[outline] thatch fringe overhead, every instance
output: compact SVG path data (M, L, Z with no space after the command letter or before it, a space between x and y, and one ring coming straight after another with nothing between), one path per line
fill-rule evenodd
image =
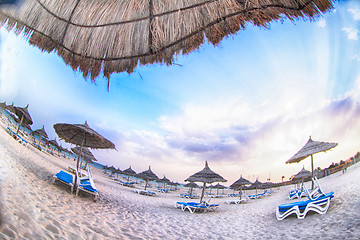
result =
M13 29L17 35L23 32L25 36L29 38L29 43L47 52L55 51L68 64L75 70L80 70L85 77L90 77L93 81L103 70L103 75L109 79L113 72L126 72L131 73L140 64L164 63L168 65L172 65L174 55L190 53L204 43L206 37L212 44L217 45L225 37L247 27L245 23L250 23L260 27L267 27L271 21L287 18L293 21L300 18L312 19L332 8L332 0L179 0L175 1L153 0L109 0L105 1L73 0L54 1L46 0L28 0L16 7L7 6L0 9L0 27L6 23L9 31Z

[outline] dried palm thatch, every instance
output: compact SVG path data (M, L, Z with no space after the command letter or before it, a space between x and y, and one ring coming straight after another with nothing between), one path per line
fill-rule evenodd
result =
M92 129L88 125L86 121L84 124L70 124L62 123L54 124L54 128L59 137L66 142L78 145L82 148L83 147L87 147L95 149L115 149L115 145L111 142Z
M101 0L97 1L87 0L65 0L61 1L47 0L28 0L14 7L10 6L0 8L0 25L7 23L7 30L14 30L19 35L22 31L28 38L30 44L38 47L42 50L48 52L56 51L61 58L75 70L80 70L85 77L91 76L92 81L103 71L103 75L109 79L113 72L126 72L131 73L140 64L164 63L171 65L174 59L174 55L181 53L185 55L198 48L206 39L216 46L225 37L245 28L248 22L260 27L268 27L271 21L287 18L293 21L301 18L312 19L331 9L333 0L179 0L175 1L155 0Z
M337 146L338 144L339 143L323 142L317 141L313 141L310 135L310 137L307 143L292 157L286 162L286 164L295 163L297 163L301 161L309 156L311 156L311 176L313 179L314 173L313 154L321 152L325 152ZM314 183L312 183L312 188L314 187Z
M33 131L32 134L34 136L39 136L43 137L47 139L48 137L48 136L44 128L44 124L42 128L43 129L38 129Z
M97 161L93 154L92 153L88 148L83 147L82 150L81 155L84 159L86 161ZM81 154L80 153L80 147L73 147L75 148L71 148L71 151L77 155Z
M292 179L294 181L303 180L311 177L311 172L307 170L303 167L302 170L297 173Z
M146 190L149 181L158 180L160 179L154 174L156 173L153 173L149 165L149 169L138 174L137 175L137 176L135 177L140 178L146 181L146 184L144 189Z
M30 105L27 105L27 106L23 108L21 107L16 107L16 106L14 107L15 113L21 120L20 124L23 124L21 123L32 125L33 123L32 119L28 111L28 106Z
M185 180L185 181L192 182L203 182L203 186L202 193L200 199L200 203L202 202L204 195L206 187L206 183L220 182L224 182L228 181L223 178L223 177L216 173L211 170L208 165L207 161L206 160L204 169L192 175Z
M124 170L123 173L124 174L128 176L136 176L137 173L131 168L131 165L129 168Z
M244 185L248 185L253 184L248 180L246 179L241 176L239 179L232 184L231 183L230 188L235 189L239 189Z

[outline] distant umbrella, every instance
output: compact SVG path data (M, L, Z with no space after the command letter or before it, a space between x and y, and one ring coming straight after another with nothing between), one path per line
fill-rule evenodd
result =
M164 177L161 179L159 179L159 183L160 182L164 184L164 190L166 186L166 184L171 184L171 181L167 178L166 178L165 174Z
M294 181L303 180L309 178L311 178L311 172L307 170L303 167L301 171L300 171L294 176L292 180Z
M56 138L52 140L49 140L48 143L54 147L59 150L60 147L56 140Z
M200 188L196 183L192 182L189 183L184 185L184 187L189 187L190 195L192 195L193 189L194 188Z
M158 63L173 64L175 56L181 53L185 55L197 49L207 41L217 46L223 38L234 34L250 25L261 27L269 27L270 22L285 19L296 20L301 18L312 19L332 8L332 0L264 0L206 1L202 0L184 1L165 1L153 0L149 1L127 0L85 1L49 1L27 0L15 8L9 7L0 10L0 19L7 24L8 30L14 29L16 33L24 32L30 44L38 47L43 51L50 52L54 51L69 65L75 70L81 71L85 77L90 76L93 80L101 73L109 79L113 72L126 72L131 73L139 65Z
M145 189L146 191L147 186L149 181L155 181L159 179L151 170L150 166L149 165L149 169L138 174L137 173L137 177L142 179L146 181Z
M94 163L92 162L97 161L93 154L92 153L88 148L84 147L83 147L81 155L82 159L80 165L81 166L83 159L86 162L85 167L86 167L88 163ZM80 147L75 147L70 149L77 155L81 154L80 153Z
M123 173L123 174L128 176L127 182L129 182L130 176L136 176L137 174L131 167L130 165L130 167L124 170Z
M48 136L44 128L44 124L43 127L40 129L34 130L31 134L34 136L39 136L47 139L48 137Z
M19 125L17 129L16 134L18 134L19 130L21 125L24 124L32 125L33 123L32 119L28 111L28 109L29 103L27 106L23 108L19 107L14 107L15 111L15 114L19 117L20 121Z
M203 199L206 187L206 183L220 182L224 182L228 181L223 178L223 177L216 173L211 170L208 165L207 161L206 160L204 169L192 175L185 180L185 181L190 182L203 182L203 186L200 202L201 203Z
M240 200L242 197L242 190L243 190L245 185L251 185L252 183L248 180L244 178L241 176L240 178L231 185L230 184L230 188L235 189L233 190L240 189Z
M6 109L11 113L15 114L15 110L13 102L11 105L6 105Z
M1 114L2 117L3 112L6 108L6 102L0 102Z
M311 176L313 179L314 173L313 154L320 152L325 152L337 146L339 144L337 143L323 142L317 141L313 141L310 135L310 137L307 143L292 157L286 162L286 164L295 163L297 163L301 161L309 156L311 156ZM312 187L313 189L314 185L312 182Z
M219 193L219 189L225 189L226 187L218 183L219 184L217 184L214 186L212 187L215 189L217 189L217 196Z
M263 188L263 183L261 183L261 182L257 180L247 188L249 189L247 190L256 189L256 195L257 193L257 189L259 189Z

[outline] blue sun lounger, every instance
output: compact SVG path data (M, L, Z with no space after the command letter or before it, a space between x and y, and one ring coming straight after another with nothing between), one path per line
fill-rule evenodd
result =
M53 176L53 185L57 179L60 182L70 186L71 188L71 193L73 193L74 185L74 175L71 174L61 170L61 171L57 173L57 174Z
M99 199L99 194L96 187L94 182L93 181L91 171L89 167L87 169L88 174L86 176L77 178L77 183L76 196L77 196L80 190L94 196L94 201L97 201L98 197ZM76 171L76 172L80 177L80 173Z
M319 197L315 200L308 199L307 201L302 201L285 204L278 206L276 212L276 216L278 220L282 220L289 216L295 213L298 219L303 219L309 211L313 211L318 213L320 214L324 214L326 213L328 209L330 204L330 200L334 197L334 192L330 192L330 193L323 195Z
M330 200L334 197L334 192L332 192L325 194L322 190L318 182L316 176L313 180L314 184L314 188L311 192L306 188L305 190L307 193L308 200L279 205L276 210L276 217L278 220L282 220L291 215L295 213L298 219L303 219L309 211L313 211L321 214L325 214L328 209L330 204Z
M180 209L183 211L187 210L191 213L198 212L204 212L215 211L219 206L219 204L198 203L195 202L176 202L175 207Z

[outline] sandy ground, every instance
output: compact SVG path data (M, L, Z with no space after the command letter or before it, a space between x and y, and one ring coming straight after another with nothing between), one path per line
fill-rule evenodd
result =
M179 197L179 193L184 193L187 189L182 189L169 193L157 193L157 197L149 197L135 194L132 189L120 185L112 180L101 171L93 169L94 180L100 193L100 201L94 202L90 196L77 196L70 194L70 188L60 184L52 185L52 176L60 170L64 170L70 165L74 166L74 161L49 155L39 151L31 146L25 147L17 142L7 134L4 128L0 126L0 222L0 239L360 239L360 188L359 184L360 168L357 164L349 168L345 174L337 173L319 180L324 192L335 191L335 197L331 202L330 208L325 215L309 214L302 220L290 217L282 221L276 220L275 211L277 205L290 202L287 198L287 193L294 186L286 186L276 190L272 195L240 205L226 205L226 198L218 199L212 199L212 203L219 203L220 207L216 212L200 213L193 214L179 210L174 207L176 201L185 201Z

